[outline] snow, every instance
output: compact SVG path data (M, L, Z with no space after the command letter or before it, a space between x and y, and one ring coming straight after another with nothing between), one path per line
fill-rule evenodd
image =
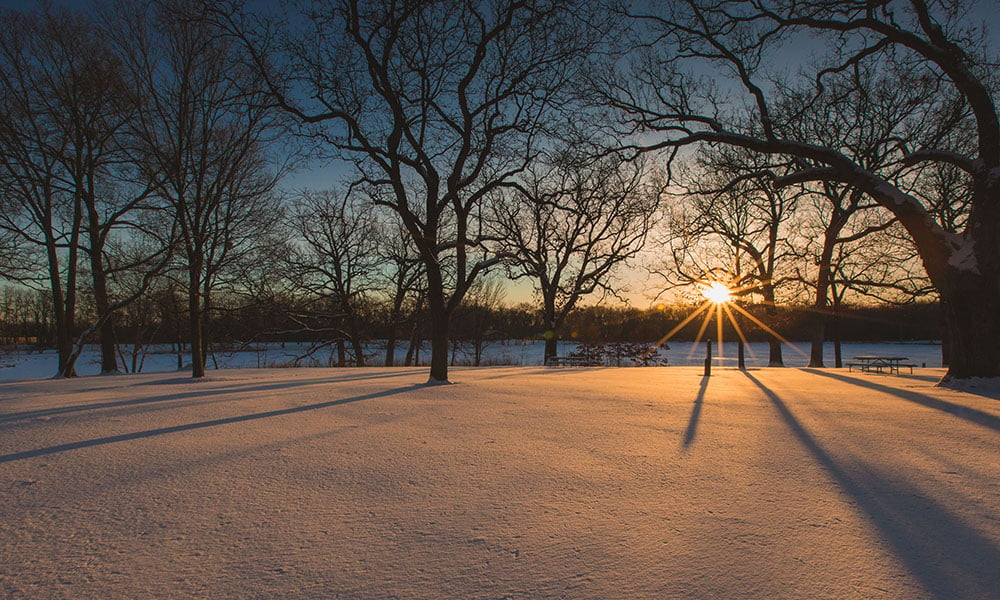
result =
M219 350L208 361L208 369L258 368L290 366L308 350L308 345L271 343L228 351ZM855 355L907 356L912 364L929 367L942 365L940 342L855 343L845 342L842 351L845 362ZM58 362L54 349L40 352L21 348L12 353L0 354L0 381L51 377L56 373ZM544 341L503 340L490 342L485 348L483 365L510 365L539 366L543 365ZM673 366L702 366L705 355L705 345L671 341L668 349L659 352ZM177 371L177 359L167 346L154 348L145 358L141 372L149 373ZM786 366L806 366L809 361L809 344L802 342L782 346ZM78 362L77 370L80 375L95 375L100 373L100 355L97 346L88 346ZM713 343L713 359L716 366L736 366L737 343L727 341L722 348ZM746 346L746 364L750 366L768 366L768 345L764 343L751 343ZM330 366L334 365L331 348L299 362L300 366ZM368 349L368 364L377 365L384 363L384 348L372 343ZM825 365L834 366L833 344L825 344ZM574 342L566 341L559 344L559 355L566 355L578 345ZM457 355L459 364L471 365L469 353L460 350ZM406 344L395 353L397 364L401 366L406 353ZM430 353L426 347L420 355L422 365L428 364ZM189 356L185 355L182 359L186 369L190 369Z
M716 369L705 379L698 367L602 368L489 367L453 370L454 386L426 386L426 368L221 370L199 381L177 373L0 382L0 597L19 598L654 598L996 598L1000 583L1000 404L982 391L997 392L994 382L981 382L978 394L936 387L941 368L894 376L826 369Z
M975 242L957 234L952 234L951 244L952 250L948 258L948 264L953 268L960 271L966 271L979 274L978 261L975 251Z

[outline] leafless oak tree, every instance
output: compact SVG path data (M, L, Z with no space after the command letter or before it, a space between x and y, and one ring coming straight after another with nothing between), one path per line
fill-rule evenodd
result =
M334 323L343 323L341 340L345 337L350 343L356 366L364 366L365 357L361 332L359 304L375 292L382 260L379 250L378 222L371 216L371 208L349 195L330 190L302 192L292 211L292 228L296 236L288 261L291 278L297 287L306 293L308 301L322 304L331 314L326 318Z
M662 190L657 176L644 160L626 161L615 155L596 158L564 149L548 159L546 165L540 161L524 176L511 195L498 198L493 210L499 248L508 256L507 267L513 279L528 278L541 300L542 319L545 329L545 360L556 356L560 330L567 316L581 300L596 292L615 294L614 272L640 252L658 216Z
M633 72L609 84L607 99L620 109L636 132L659 132L659 139L642 147L672 149L699 142L732 144L767 154L795 157L799 169L777 183L787 185L809 181L837 181L862 192L889 210L909 234L918 249L927 274L940 295L953 348L947 379L1000 375L1000 220L1000 122L996 106L996 62L978 21L965 17L965 3L922 0L888 0L874 3L849 0L786 2L782 0L677 0L656 13L640 16L650 28L653 50L644 53ZM959 170L971 189L968 218L961 232L947 231L935 218L935 210L913 192L914 180L890 170L868 168L837 147L799 138L789 123L796 115L782 115L774 107L787 86L816 96L817 102L807 104L810 111L821 110L820 97L827 84L866 64L894 75L901 89L913 89L908 120L900 126L899 136L884 140L886 151L892 154L891 166L906 165L914 178L926 164L947 164ZM788 61L791 54L777 55L801 34L810 34L826 53L825 62L790 85L784 75L767 78L766 68ZM742 91L745 113L723 98L725 93ZM718 79L727 76L732 85L705 85L707 71ZM956 131L971 131L972 144L958 144ZM875 90L859 89L851 93L854 100ZM701 72L688 68L695 62L702 66Z
M254 25L253 18L221 10L218 18L230 33L243 39L258 68L268 77L275 102L313 128L309 131L356 165L359 179L375 202L396 211L420 253L426 278L432 350L430 382L447 382L449 319L476 278L500 259L488 252L480 223L483 200L508 183L536 158L539 143L569 83L578 78L579 61L601 42L608 30L587 2L505 0L440 2L411 2L340 0L332 2L299 2L302 28L291 27L283 33Z
M208 341L204 334L204 320L212 309L212 296L227 268L258 244L268 242L266 230L280 218L273 190L280 172L267 153L267 144L278 124L263 97L262 81L238 56L242 49L231 39L221 36L210 24L200 3L194 0L143 1L118 3L119 26L114 37L142 103L134 121L145 177L154 184L156 193L170 206L179 237L179 256L187 293L193 377L204 376Z
M0 228L24 247L32 245L44 250L49 286L56 301L56 323L60 376L71 376L83 345L95 331L100 333L102 373L117 371L113 314L144 291L114 297L110 279L121 269L142 269L148 275L142 279L146 285L167 261L168 242L149 247L150 254L122 256L111 251L120 240L133 236L147 236L143 214L151 209L147 186L137 182L137 171L129 150L131 138L127 127L138 104L115 52L96 32L104 31L92 16L44 5L39 11L3 15L2 82L6 111L3 117L3 178L7 201L12 203L0 218ZM95 313L93 325L79 333L75 331L78 288L86 286L77 273L83 267L88 275ZM18 278L24 282L37 275L27 253L21 255Z

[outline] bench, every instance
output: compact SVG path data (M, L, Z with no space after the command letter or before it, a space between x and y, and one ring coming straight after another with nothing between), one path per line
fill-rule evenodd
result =
M585 358L581 357L558 356L554 357L550 357L545 361L546 366L560 367L567 366L592 366L592 363Z

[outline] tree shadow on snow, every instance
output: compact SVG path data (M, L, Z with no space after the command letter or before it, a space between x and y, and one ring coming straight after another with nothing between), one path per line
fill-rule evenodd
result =
M1000 587L1000 549L992 541L964 523L944 506L919 489L871 464L863 462L837 462L803 426L780 397L752 375L746 374L747 378L757 386L776 408L780 416L798 439L846 492L854 499L908 569L933 598L941 600L960 598L994 598Z
M703 376L697 395L694 402L682 443L682 449L685 450L692 444L696 436L699 421L703 403L709 380L709 376Z
M991 414L971 408L956 404L917 392L877 383L869 380L846 376L810 368L807 368L803 371L816 375L829 378L892 395L901 399L944 412L974 423L990 428L996 431L1000 431L1000 418Z
M414 372L394 372L389 374L360 375L314 378L255 385L244 381L239 381L220 387L221 382L189 378L162 380L132 384L137 386L190 384L195 387L204 384L217 386L212 389L191 389L169 394L132 399L48 408L4 414L0 414L0 423L8 423L89 411L148 405L186 399L196 399L202 402L206 397L239 393L249 393L282 390L307 386L396 377L403 375L418 375ZM179 405L172 405L168 408L175 408ZM125 389L123 388L106 388L110 389Z
M0 463L9 462L108 444L152 437L167 434L251 421L306 412L362 401L386 397L417 389L423 386L407 386L388 390L318 403L281 409L167 427L73 442L26 451L0 455Z

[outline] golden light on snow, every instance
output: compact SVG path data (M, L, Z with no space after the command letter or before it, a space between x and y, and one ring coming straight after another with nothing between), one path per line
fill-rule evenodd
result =
M718 281L714 281L702 286L701 293L707 300L716 304L723 304L732 300L732 292L726 285Z

